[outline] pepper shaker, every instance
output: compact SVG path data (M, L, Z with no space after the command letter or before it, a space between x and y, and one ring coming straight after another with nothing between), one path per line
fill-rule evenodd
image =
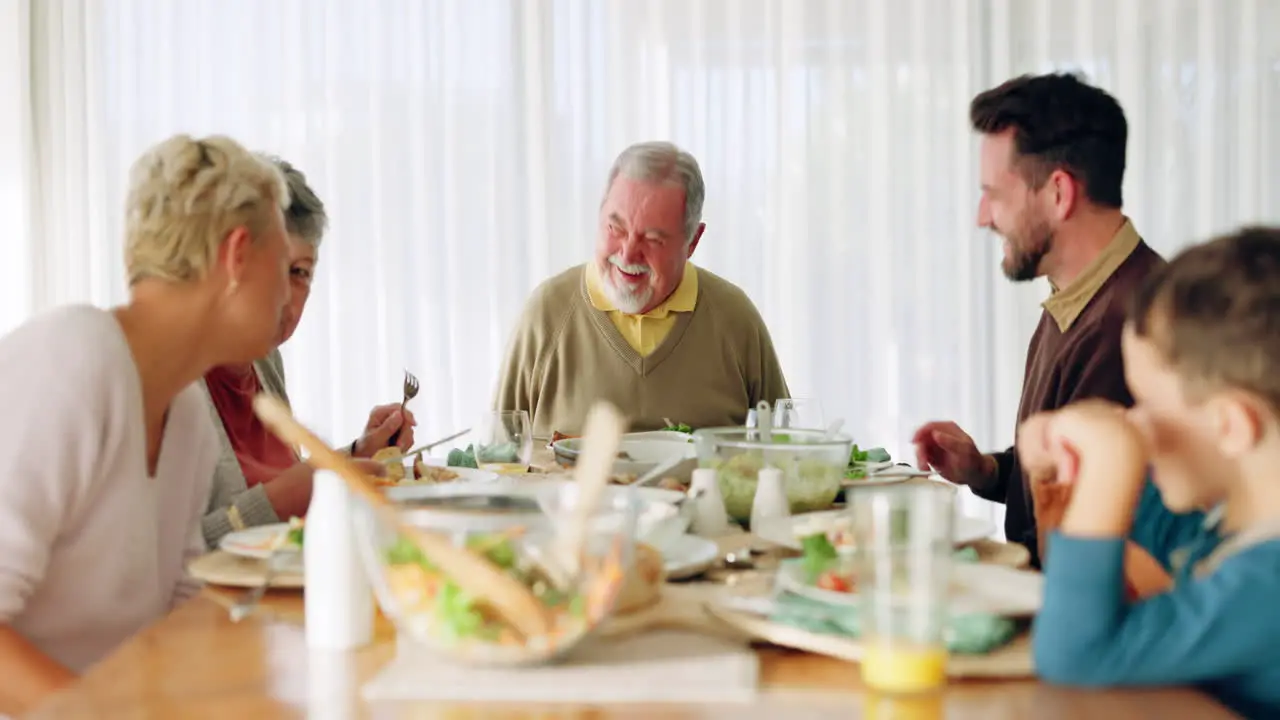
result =
M693 534L705 537L715 537L725 534L729 529L729 522L722 494L719 487L716 470L711 468L697 468L692 473L690 492L695 495L695 513L690 528Z
M756 490L753 500L751 512L751 525L754 530L758 521L781 517L786 517L790 515L789 505L785 493L783 472L779 469L774 467L765 467L759 471Z

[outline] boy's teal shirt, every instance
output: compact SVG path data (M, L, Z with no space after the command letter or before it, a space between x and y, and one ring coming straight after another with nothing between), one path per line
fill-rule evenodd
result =
M1044 605L1033 626L1033 645L1037 671L1047 681L1084 686L1196 686L1248 718L1280 717L1280 547L1280 526L1248 528L1232 536L1219 533L1219 512L1175 514L1168 510L1148 477L1137 508L1130 538L1169 570L1175 583L1170 591L1132 604L1124 599L1124 538L1079 538L1056 532L1050 534Z

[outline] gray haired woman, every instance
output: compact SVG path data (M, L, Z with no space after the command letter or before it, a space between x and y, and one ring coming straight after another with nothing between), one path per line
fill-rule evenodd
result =
M229 532L305 515L311 496L313 469L300 460L295 450L269 432L252 411L252 398L263 390L288 401L283 364L278 348L256 362L223 365L209 370L204 379L206 395L219 432L221 450L208 509L202 523L205 541L213 548ZM291 201L284 214L289 240L291 297L278 330L276 347L291 338L304 312L327 223L326 209L300 170L280 158L265 158L279 169L288 183ZM403 426L397 445L403 449L412 447L414 417L395 403L373 408L362 436L348 447L357 458L367 458L388 445L391 436ZM383 465L371 460L359 460L368 472L381 474Z

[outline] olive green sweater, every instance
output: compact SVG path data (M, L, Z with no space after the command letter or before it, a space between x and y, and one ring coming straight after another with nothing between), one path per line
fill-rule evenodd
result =
M547 438L554 432L579 434L589 407L600 398L614 403L630 420L632 430L660 429L666 418L698 428L743 424L749 406L790 396L789 391L767 329L754 304L739 287L699 267L699 291L694 311L681 314L664 342L647 358L635 351L612 323L607 313L593 308L587 293L582 264L547 280L534 291L517 325L497 390L496 408L528 410L536 437Z

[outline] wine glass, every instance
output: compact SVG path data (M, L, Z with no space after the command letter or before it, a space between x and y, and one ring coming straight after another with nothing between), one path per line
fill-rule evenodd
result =
M532 460L534 442L529 414L524 410L489 411L481 420L475 432L475 456L479 468L501 473L527 473Z
M772 411L773 425L775 429L825 429L825 421L820 401L815 399L795 398L785 398L776 400Z

